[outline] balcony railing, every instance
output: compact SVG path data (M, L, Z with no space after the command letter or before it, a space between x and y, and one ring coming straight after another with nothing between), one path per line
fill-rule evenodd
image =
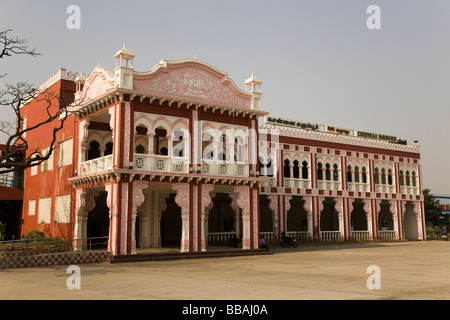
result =
M396 192L396 190L395 185L388 185L376 184L375 187L375 192L380 193L387 193L392 194Z
M109 156L106 156L83 162L80 165L80 174L82 175L86 175L93 174L109 170L113 168L113 166L112 155L107 155Z
M379 230L378 233L378 238L380 239L395 240L397 239L397 235L395 230Z
M319 180L317 186L318 184L318 189L325 190L341 190L341 182L339 181L333 181L323 180Z
M248 164L242 163L231 163L223 161L203 160L202 165L202 173L204 174L217 175L230 176L234 176L249 177L249 168Z
M175 157L159 155L139 154L134 154L134 164L133 169L137 170L166 172L185 173L189 173L189 159L180 157Z
M341 235L340 231L322 231L320 232L321 240L324 241L339 241L343 240L341 236Z
M351 238L357 240L370 240L370 236L369 231L351 231Z
M417 186L401 186L400 188L400 192L401 194L412 195L418 195L420 194L419 189Z
M307 189L311 188L311 184L310 180L306 179L292 178L284 178L284 186L287 188L303 188Z
M366 192L370 191L370 187L369 184L352 182L348 182L348 191L365 192Z

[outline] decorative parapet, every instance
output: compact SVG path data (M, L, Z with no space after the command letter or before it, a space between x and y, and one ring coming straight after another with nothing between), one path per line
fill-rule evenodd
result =
M330 133L290 128L276 127L269 125L260 125L259 130L266 130L269 135L272 132L277 135L319 141L329 142L343 144L356 145L362 147L366 147L399 151L405 152L420 153L420 147L416 146L404 145L381 141L350 136L338 135Z

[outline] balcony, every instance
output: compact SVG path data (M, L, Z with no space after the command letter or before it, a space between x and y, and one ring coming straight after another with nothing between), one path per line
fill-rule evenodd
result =
M380 193L385 193L394 194L396 191L396 189L394 185L388 185L376 184L375 187L375 192Z
M418 187L416 186L401 186L400 188L400 192L401 194L410 195L420 195L420 192Z
M113 169L113 160L112 155L107 155L109 156L106 156L83 162L80 165L80 175L84 175L95 174L101 172L102 172Z
M323 190L341 190L341 182L339 181L333 181L323 180L319 180L318 183L318 189Z
M370 191L370 187L369 184L352 182L348 182L348 187L347 185L348 191L363 192L368 192Z
M293 178L284 178L284 187L289 188L302 188L307 189L311 188L311 181L307 179Z
M189 173L189 159L181 157L174 157L161 155L139 154L134 154L134 164L133 168L136 170L149 171L165 172L184 173Z
M232 163L224 161L208 160L203 159L202 164L202 173L205 174L223 176L232 176L249 177L249 165L244 163Z

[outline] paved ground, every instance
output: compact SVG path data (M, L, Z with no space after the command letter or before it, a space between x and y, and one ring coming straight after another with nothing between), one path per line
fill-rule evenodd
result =
M226 300L234 300L253 299L257 300L352 299L411 299L444 300L450 299L450 242L444 241L350 244L299 247L295 249L272 248L273 255L241 257L197 259L115 264L90 264L80 265L80 289L67 289L67 280L72 274L67 273L67 266L61 266L0 270L0 300L31 299L116 299L207 300L211 299ZM376 275L367 272L367 268L372 265L378 265L381 288L369 290L367 286L367 279Z

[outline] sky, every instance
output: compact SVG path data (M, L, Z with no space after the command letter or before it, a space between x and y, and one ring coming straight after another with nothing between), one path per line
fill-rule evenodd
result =
M275 1L253 0L115 1L0 0L0 30L13 29L12 35L27 39L30 46L43 54L37 57L15 56L0 60L0 74L7 73L0 81L0 90L7 83L26 81L38 86L62 68L75 72L89 73L99 64L112 70L115 66L114 54L125 44L135 53L134 66L136 71L148 71L162 59L173 60L197 57L223 71L242 89L244 81L253 73L262 81L263 109L276 117L397 136L412 145L416 139L421 151L423 186L436 194L450 194L450 125L450 0L343 0ZM73 21L72 11L66 12L70 4L80 7L80 29L68 29L67 21ZM379 7L379 29L369 29L366 24L375 16L366 10L373 4ZM7 110L0 110L0 120L9 119L12 113Z

